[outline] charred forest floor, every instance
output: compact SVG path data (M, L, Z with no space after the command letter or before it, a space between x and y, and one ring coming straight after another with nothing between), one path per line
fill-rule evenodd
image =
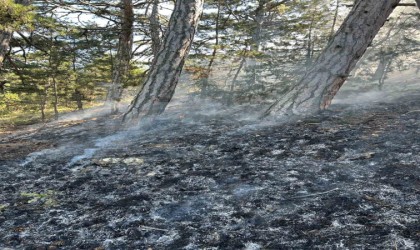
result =
M58 122L5 134L0 137L0 248L21 249L313 249L419 249L420 235L420 92L416 91L391 103L378 102L369 106L334 104L329 111L291 123L273 123L265 124L235 119L235 114L224 116L196 114L190 115L179 114L159 118L146 129L121 129L118 117L101 117L89 119Z

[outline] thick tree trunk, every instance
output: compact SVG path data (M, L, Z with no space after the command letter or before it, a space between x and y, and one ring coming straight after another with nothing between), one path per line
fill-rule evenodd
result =
M176 0L175 7L169 22L169 26L165 34L163 42L156 59L155 59L143 88L135 98L124 117L124 120L147 116L157 115L162 113L173 96L182 69L192 43L197 26L203 7L203 0Z
M112 83L107 96L107 102L111 104L112 112L117 112L117 105L121 98L123 90L123 85L128 76L132 50L133 46L133 30L134 18L133 5L132 0L122 0L121 19L121 32L119 36L119 40L117 53L112 73Z
M277 115L292 114L301 115L318 111L327 108L335 95L348 77L351 71L362 56L376 35L400 0L357 0L349 14L331 41L304 76L284 97L273 104L267 111L265 115Z

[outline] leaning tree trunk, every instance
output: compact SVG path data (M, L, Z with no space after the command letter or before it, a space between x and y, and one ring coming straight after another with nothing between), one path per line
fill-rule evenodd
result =
M149 116L159 115L163 112L173 95L186 58L192 43L197 26L203 7L203 0L177 0L175 4L174 10L169 22L169 26L164 36L160 50L151 67L149 74L141 91L137 94L127 112L124 116L124 120Z
M107 102L111 104L111 108L113 113L118 112L117 105L121 98L123 90L123 85L129 74L129 70L132 50L133 46L133 30L134 18L133 5L132 0L121 0L122 7L121 8L121 28L118 45L118 49L115 62L113 66L112 77L112 83L107 96Z
M301 115L316 112L326 108L330 105L333 98L348 77L351 71L362 56L376 35L400 0L357 0L348 16L322 53L299 82L281 99L276 102L267 110L265 115L281 115L288 114Z

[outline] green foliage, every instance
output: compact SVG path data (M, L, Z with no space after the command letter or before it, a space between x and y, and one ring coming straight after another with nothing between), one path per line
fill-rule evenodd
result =
M31 7L22 5L21 4L17 4L12 0L0 0L0 30L13 29L18 29L23 26L30 27L32 21L34 17L34 14Z
M128 75L127 79L125 79L123 86L126 87L135 87L140 86L144 83L146 72L146 70L142 67L138 65L134 64L131 64L130 67L129 75Z
M5 204L0 204L0 212L2 212L10 205Z
M119 24L115 23L105 26L96 23L96 18L78 23L72 12L77 9L84 13L90 12L95 4L102 6L110 4L101 11L93 11L93 15L103 18L118 20L120 12L118 5L111 4L107 1L89 1L89 4L71 1L60 1L60 11L51 13L51 8L55 9L58 2L36 1L31 1L31 6L25 6L18 4L11 0L0 0L0 24L2 28L16 31L10 44L11 49L0 71L0 82L2 83L0 91L0 127L6 127L44 121L55 117L56 112L61 113L74 111L79 109L102 105L109 87L112 81L112 72L115 64L119 30ZM124 87L137 86L142 84L145 73L142 63L133 62L130 66L129 75L123 78ZM139 20L148 21L147 16L143 15ZM26 29L29 24L33 25L31 30Z
M10 103L20 101L20 98L18 94L14 93L13 93L8 92L3 94L3 98L1 99L0 100L0 112L4 112L5 111L7 112L9 102Z
M21 196L30 199L26 202L29 204L38 202L42 202L42 204L46 207L51 207L57 205L57 202L55 198L56 194L54 191L50 190L49 190L45 193L31 193L23 192L22 191Z

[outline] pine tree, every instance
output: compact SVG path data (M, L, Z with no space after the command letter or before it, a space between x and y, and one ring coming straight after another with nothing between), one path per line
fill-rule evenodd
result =
M266 113L266 115L276 115L293 114L298 115L316 112L326 108L330 105L333 98L348 77L350 72L355 66L357 62L363 55L369 45L394 9L401 0L386 0L382 1L370 0L357 0L348 16L327 46L315 62L307 71L302 80L295 85L284 97L273 104Z
M163 112L173 95L178 82L179 77L194 37L203 6L203 0L176 0L175 7L172 15L158 54L154 61L144 86L134 99L127 113L125 114L124 119L135 119L139 117L160 115Z

